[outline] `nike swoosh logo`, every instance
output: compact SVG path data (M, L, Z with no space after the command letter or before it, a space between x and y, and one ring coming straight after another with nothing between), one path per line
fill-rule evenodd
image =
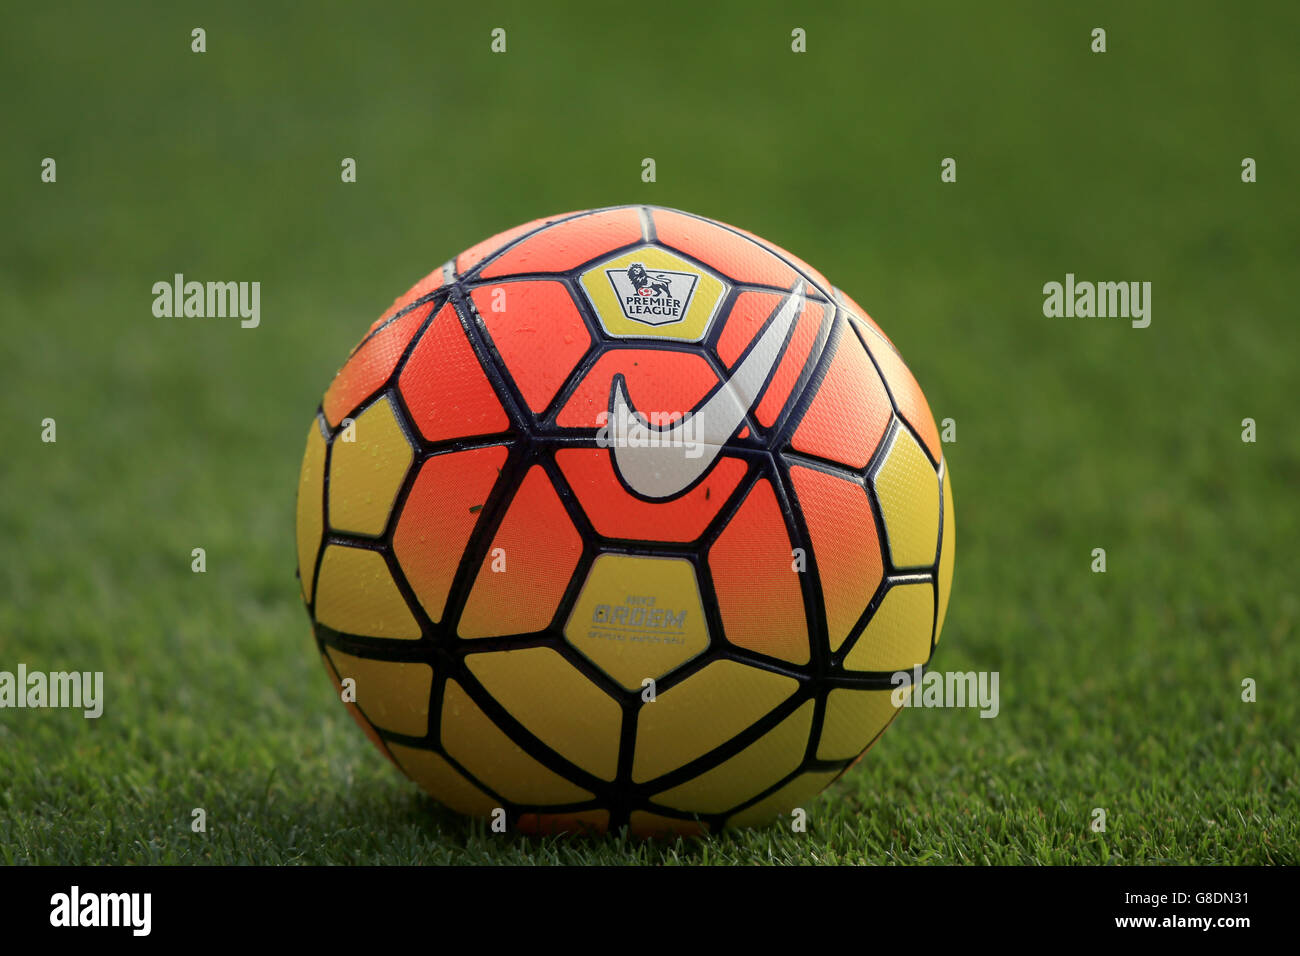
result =
M780 309L732 375L701 407L666 428L653 428L631 404L623 376L616 376L611 387L610 422L631 422L634 415L654 441L634 447L620 442L611 450L616 470L629 487L648 498L669 498L681 493L709 469L724 445L739 428L778 361L788 333L805 305L804 283L801 278L779 308ZM702 454L689 456L687 446L703 446Z

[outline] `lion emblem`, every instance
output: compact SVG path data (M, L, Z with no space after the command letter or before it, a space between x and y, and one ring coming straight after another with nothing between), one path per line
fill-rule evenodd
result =
M670 296L670 281L665 275L650 275L642 263L633 263L628 267L627 275L638 295Z

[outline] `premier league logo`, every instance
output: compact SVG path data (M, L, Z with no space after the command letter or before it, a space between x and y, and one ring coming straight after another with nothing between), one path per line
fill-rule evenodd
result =
M605 269L625 317L652 326L660 326L681 321L686 314L699 277L693 273L661 270L649 271L642 263L634 262L625 269Z

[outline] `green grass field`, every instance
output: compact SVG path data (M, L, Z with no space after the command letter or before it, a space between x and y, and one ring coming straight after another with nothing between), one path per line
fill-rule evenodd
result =
M1297 128L1296 8L1104 3L1089 11L1038 4L821 5L813 14L692 3L619 13L597 2L574 12L466 5L110 9L99 5L7 8L0 16L0 83L6 94L0 282L5 412L0 418L0 669L105 671L106 713L96 721L66 710L0 710L0 861L11 863L1300 863L1300 605L1295 584L1300 442L1296 426ZM293 503L304 431L323 388L370 322L416 278L483 236L541 215L629 201L685 208L751 229L806 258L871 311L904 353L939 417L957 421L957 442L947 446L959 519L955 589L935 667L1001 673L1001 714L929 709L904 713L868 757L811 806L808 833L771 829L676 842L499 836L442 810L386 764L339 705L314 649L294 576ZM174 275L262 282L261 327L243 331L234 319L155 319L150 288ZM1044 318L1042 285L1065 277L1152 282L1152 325L1139 331L1120 319ZM507 28L508 53L489 53L489 30ZM341 158L357 158L358 183L340 183ZM790 52L792 27L807 29L808 53ZM193 27L207 29L207 53L189 52ZM957 159L957 183L940 183L942 158ZM1107 53L1088 50L1095 26L1107 28ZM1241 182L1243 157L1258 161L1258 183ZM57 183L40 182L42 158L57 160ZM657 183L641 182L642 157L657 160ZM190 832L194 807L207 810L207 833ZM40 441L44 418L57 420L57 444ZM190 571L194 547L206 548L207 573ZM1096 547L1107 549L1107 573L1089 571ZM1089 829L1094 807L1107 810L1106 833ZM1241 701L1243 678L1257 681L1257 702ZM1241 441L1245 417L1257 421L1258 442Z

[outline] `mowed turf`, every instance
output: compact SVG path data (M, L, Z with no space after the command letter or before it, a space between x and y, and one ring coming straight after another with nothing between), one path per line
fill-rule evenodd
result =
M844 5L795 14L745 5L656 4L653 43L624 15L595 2L585 12L455 6L194 9L8 8L0 15L0 86L6 93L0 281L5 411L0 417L0 670L103 670L107 696L100 720L67 711L0 710L0 860L12 863L838 863L1300 863L1300 653L1295 553L1300 447L1296 426L1297 92L1295 7L1216 9L1207 4L1055 6ZM905 711L863 762L808 808L809 824L675 842L499 836L440 809L377 754L339 704L314 649L294 578L293 501L305 430L324 386L371 321L419 276L485 235L548 213L642 200L695 211L753 230L806 258L864 305L893 338L958 441L947 446L958 518L956 584L935 668L1000 672L1001 712ZM243 331L235 319L155 319L150 286L173 277L262 282L261 327ZM1152 282L1152 323L1043 317L1042 285L1077 278ZM507 29L507 53L489 52L489 30ZM342 158L357 159L358 183L340 183ZM1107 29L1107 53L1089 52L1092 28ZM940 183L942 158L957 159L957 183ZM789 51L793 27L807 30L807 54ZM39 182L42 158L57 160L57 183ZM1258 161L1258 183L1241 183L1243 157ZM195 26L207 29L207 53L189 52ZM42 419L57 420L57 444L40 442ZM1106 549L1107 572L1091 573L1092 549ZM641 182L643 158L656 159L657 183ZM207 573L190 571L195 547L206 548ZM1256 420L1258 442L1241 442L1243 418ZM206 810L207 833L191 832L193 809ZM1257 702L1241 701L1243 679L1257 682ZM1091 831L1094 808L1106 810L1106 832Z

